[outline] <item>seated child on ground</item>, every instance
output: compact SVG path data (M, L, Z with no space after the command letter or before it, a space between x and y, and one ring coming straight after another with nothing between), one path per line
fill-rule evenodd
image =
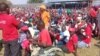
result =
M83 33L84 37L81 39L82 40L78 42L78 46L79 48L86 47L90 47L91 40L92 36L92 29L90 24L88 23L86 23L86 26L84 30L84 35Z
M75 33L75 29L73 28L69 28L70 33L70 37L68 43L66 44L66 48L68 52L69 53L73 53L75 55L73 56L78 56L77 53L77 49L78 37Z
M52 43L50 35L48 30L44 28L46 27L45 26L43 22L43 21L40 20L38 24L37 22L37 27L40 32L39 34L38 41L38 45L42 47L47 47L52 46Z

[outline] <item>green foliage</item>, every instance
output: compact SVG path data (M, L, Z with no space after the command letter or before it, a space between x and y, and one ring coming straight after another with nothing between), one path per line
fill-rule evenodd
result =
M43 0L29 0L29 3L39 3L43 2Z
M8 0L0 0L0 2L6 2Z

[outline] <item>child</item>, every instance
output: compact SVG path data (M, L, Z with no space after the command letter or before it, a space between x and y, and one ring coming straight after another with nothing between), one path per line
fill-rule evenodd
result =
M69 31L68 30L68 26L64 25L64 27L63 27L61 32L60 33L58 44L59 45L64 45L68 42L70 35Z
M70 33L70 37L68 43L67 42L66 47L69 53L73 53L75 55L73 56L78 56L77 53L77 49L78 37L75 33L75 29L73 28L69 28Z
M52 42L50 37L49 32L46 28L45 30L45 23L44 25L43 21L40 20L37 24L37 27L40 32L39 34L38 41L38 45L42 47L48 47L52 46Z
M19 41L18 41L21 45L21 46L25 53L24 52L24 56L30 55L29 54L29 50L30 52L29 47L30 43L27 37L27 33L28 27L27 26L23 26L22 28L21 26L20 32Z
M83 38L82 36L81 41L78 42L78 47L81 48L86 47L90 47L90 44L92 36L92 28L91 23L90 25L88 21L86 24L85 22L86 25L83 31Z

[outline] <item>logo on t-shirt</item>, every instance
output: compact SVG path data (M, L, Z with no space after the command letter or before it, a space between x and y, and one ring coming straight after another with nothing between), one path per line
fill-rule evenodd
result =
M1 24L6 24L6 21L5 20L1 20L0 23Z

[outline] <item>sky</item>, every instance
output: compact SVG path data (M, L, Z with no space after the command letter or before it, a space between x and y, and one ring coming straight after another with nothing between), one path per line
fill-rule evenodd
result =
M19 4L27 4L27 0L10 0L12 4L16 5Z

